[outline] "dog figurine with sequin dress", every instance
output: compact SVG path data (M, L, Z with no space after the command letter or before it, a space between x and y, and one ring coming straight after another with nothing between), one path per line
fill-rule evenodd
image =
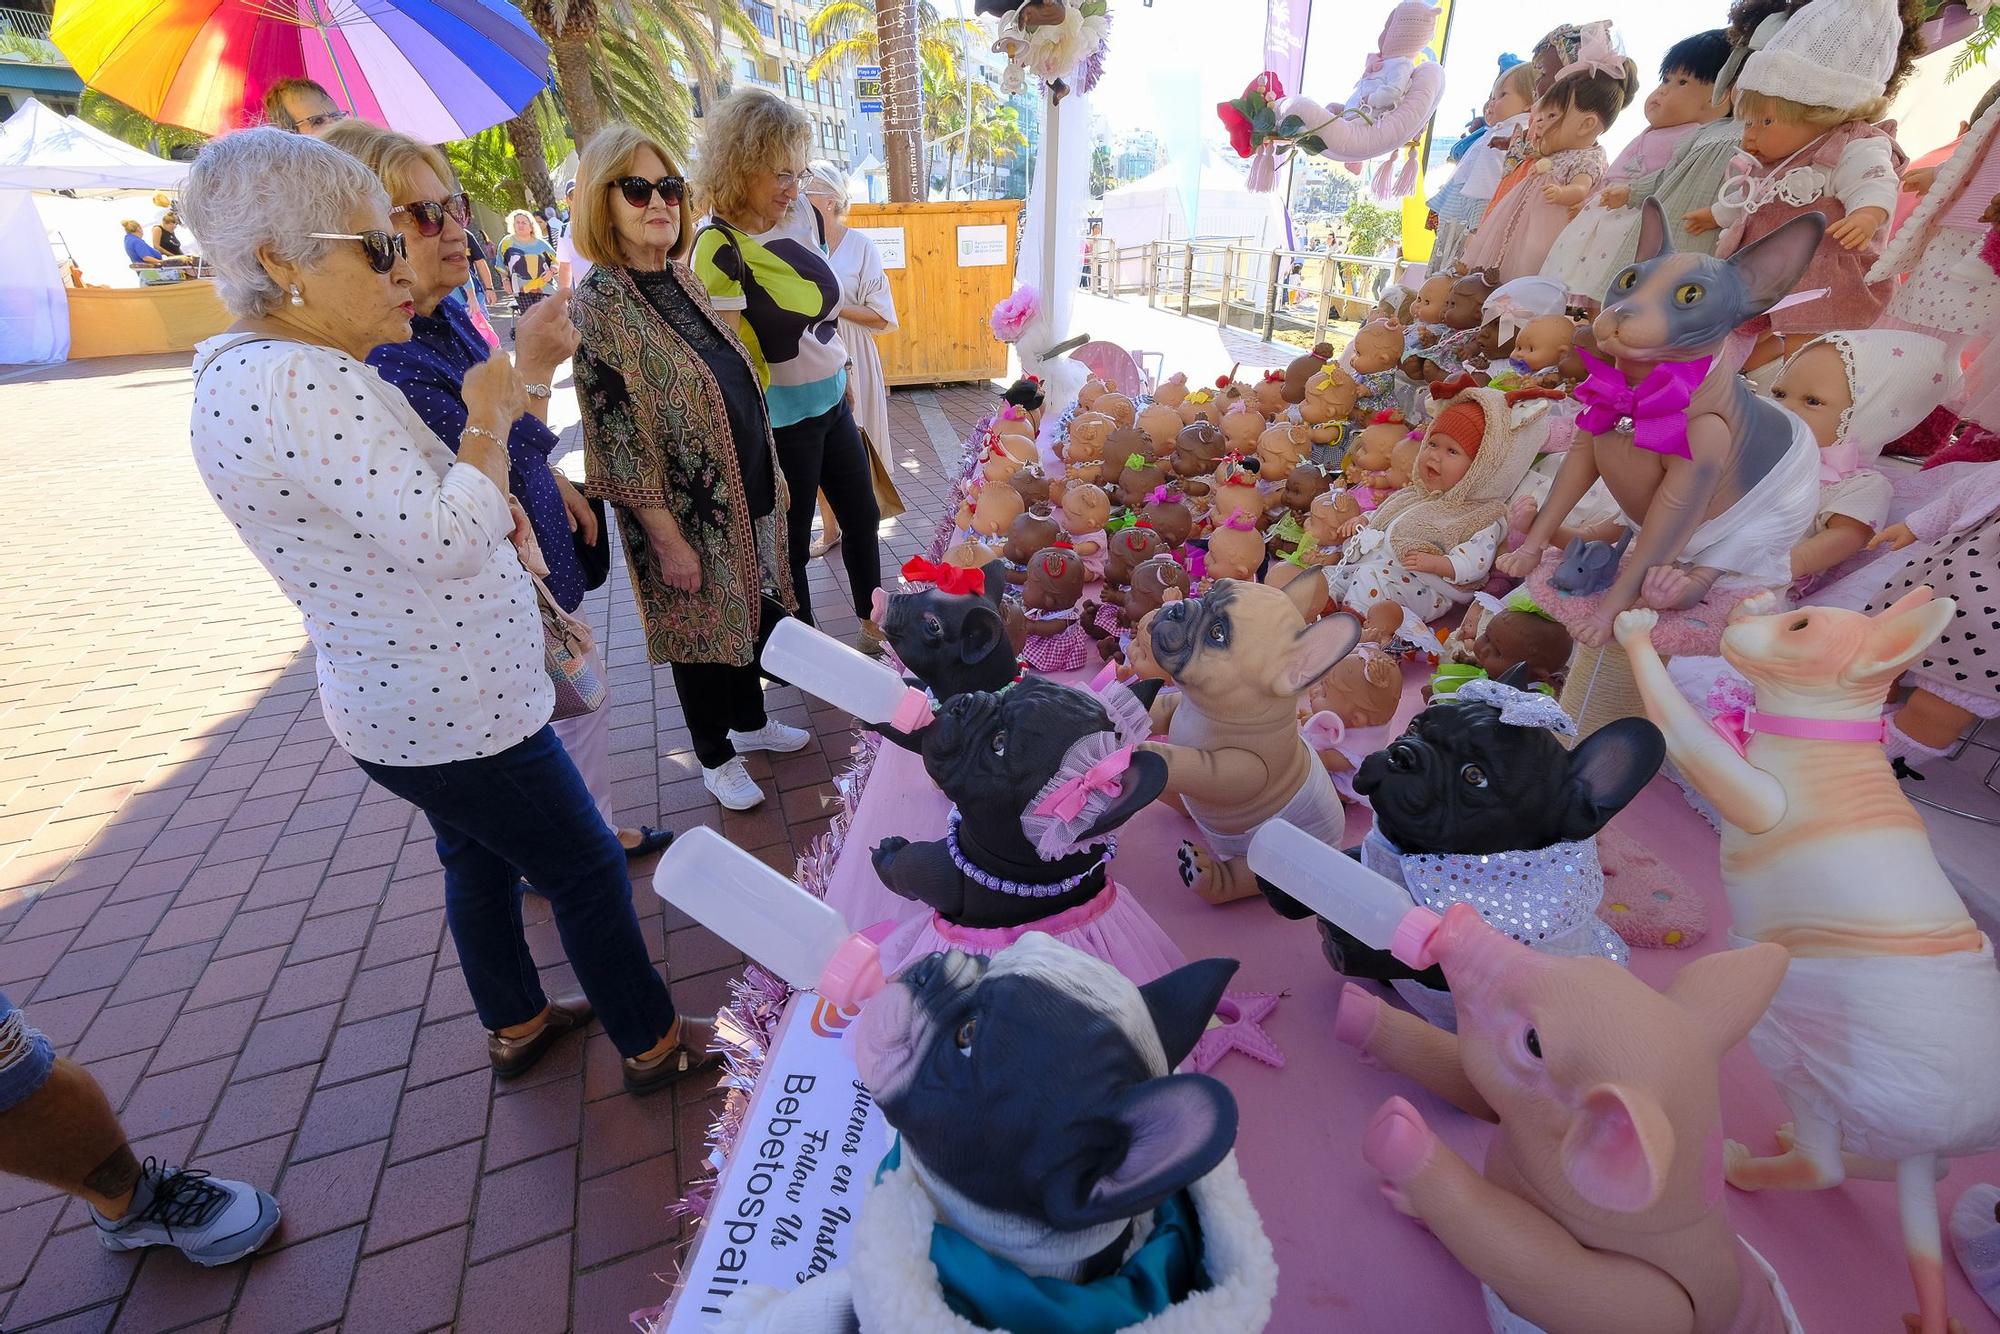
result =
M1756 688L1756 708L1711 724L1680 693L1650 641L1655 613L1628 610L1616 624L1648 713L1663 730L1671 759L1722 816L1721 868L1737 938L1786 946L1792 963L1770 1009L1750 1035L1751 1046L1779 1088L1794 1119L1775 1157L1752 1157L1740 1144L1728 1146L1728 1181L1742 1189L1822 1189L1849 1177L1894 1179L1923 1334L1945 1334L1947 1326L1935 1179L1939 1161L2000 1146L2000 976L1993 950L1936 860L1923 821L1903 794L1883 748L1882 703L1891 685L1953 619L1956 605L1921 586L1877 616L1823 607L1779 612L1775 595L1744 604L1722 637L1722 656Z

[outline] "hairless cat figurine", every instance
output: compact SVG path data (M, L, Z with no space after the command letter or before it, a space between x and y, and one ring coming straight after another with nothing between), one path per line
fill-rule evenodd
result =
M1594 615L1575 632L1580 643L1599 648L1609 641L1616 614L1640 603L1666 611L1697 603L1726 571L1753 584L1787 582L1789 567L1768 581L1761 579L1761 552L1798 536L1775 533L1787 523L1794 489L1810 523L1813 485L1775 486L1751 496L1768 478L1779 484L1817 470L1812 438L1796 417L1752 392L1717 354L1729 332L1784 300L1809 261L1826 227L1823 215L1804 214L1725 260L1670 250L1664 213L1652 199L1644 204L1637 263L1618 273L1594 327L1599 351L1609 362L1591 359L1591 375L1575 395L1587 407L1549 499L1522 545L1495 563L1504 574L1523 578L1535 569L1556 529L1600 475L1626 514L1640 520L1634 549Z

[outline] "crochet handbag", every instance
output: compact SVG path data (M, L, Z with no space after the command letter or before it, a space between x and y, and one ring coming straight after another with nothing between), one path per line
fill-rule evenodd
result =
M546 667L556 696L552 721L562 721L595 711L603 704L608 686L592 657L594 638L588 623L561 608L541 577L531 575L537 590L544 633Z

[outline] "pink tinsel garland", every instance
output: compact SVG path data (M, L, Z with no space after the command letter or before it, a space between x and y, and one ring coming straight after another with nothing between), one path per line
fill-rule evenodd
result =
M672 1217L702 1221L711 1205L721 1169L731 1154L768 1055L769 1043L793 989L752 963L729 984L730 999L716 1017L716 1049L723 1053L725 1065L718 1087L726 1091L723 1107L708 1128L704 1173L680 1198L664 1206ZM835 812L825 833L814 839L798 860L795 880L807 891L823 900L850 826L862 800L882 742L879 734L861 731L850 759L832 779L836 792ZM631 1312L631 1321L640 1334L657 1334L685 1279L685 1261L695 1248L692 1236L664 1304ZM955 534L955 504L939 520L929 550L929 559L940 560ZM978 450L968 446L962 482L970 478L978 463ZM970 438L975 443L991 428L992 417L977 422Z

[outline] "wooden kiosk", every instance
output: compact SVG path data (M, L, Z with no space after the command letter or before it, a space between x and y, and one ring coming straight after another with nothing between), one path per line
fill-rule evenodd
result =
M958 202L853 205L847 224L868 234L880 252L898 313L899 328L876 339L888 385L974 381L1006 375L1009 348L994 337L988 321L994 306L1013 291L1021 200Z

